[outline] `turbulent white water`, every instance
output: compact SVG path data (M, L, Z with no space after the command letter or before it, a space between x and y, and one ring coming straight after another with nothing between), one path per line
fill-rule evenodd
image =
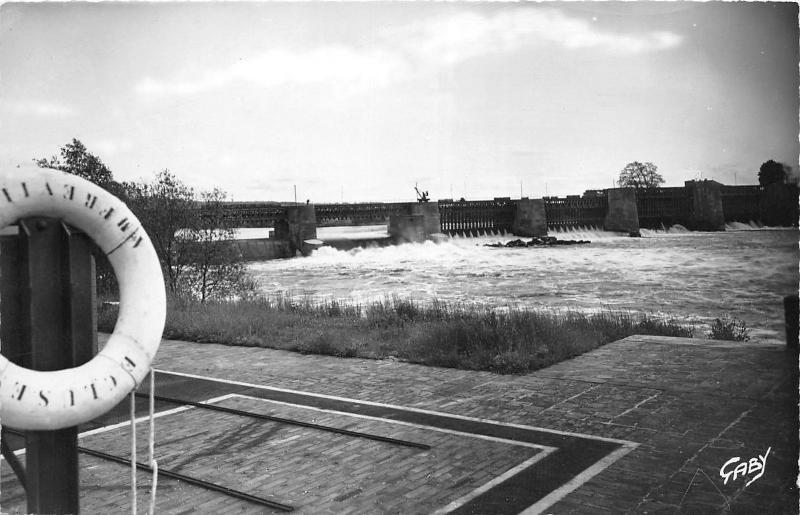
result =
M745 320L759 339L783 340L783 296L798 292L798 232L794 230L766 230L745 224L731 224L725 233L690 232L677 225L665 231L642 230L642 238L587 229L549 233L561 239L590 239L590 245L535 248L488 248L483 244L517 239L511 235L453 239L441 244L430 243L341 251L322 247L309 257L253 263L249 268L265 293L363 302L395 295L425 301L436 298L452 302L550 309L596 310L605 308L662 313L689 320L708 321L725 314ZM319 238L353 235L348 228L320 229ZM357 237L385 230L374 228L358 228Z

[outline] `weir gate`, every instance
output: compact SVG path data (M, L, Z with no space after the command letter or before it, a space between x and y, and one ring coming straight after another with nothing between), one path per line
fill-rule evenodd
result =
M692 230L724 230L726 222L755 222L770 226L794 226L798 220L798 186L791 183L766 186L728 186L712 181L686 181L685 186L645 189L622 188L586 191L583 195L534 199L495 198L491 200L460 200L446 199L425 203L286 204L263 202L230 202L224 204L225 217L233 218L236 226L246 228L275 228L274 237L239 244L245 257L252 259L293 256L298 251L304 251L305 242L316 238L316 229L320 227L387 225L390 237L377 243L421 241L436 233L470 235L507 233L523 237L544 236L548 231L575 228L593 228L637 234L640 228L662 228L680 224Z

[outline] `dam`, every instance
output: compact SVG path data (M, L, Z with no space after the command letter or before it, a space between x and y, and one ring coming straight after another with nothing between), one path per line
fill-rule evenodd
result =
M429 202L293 204L269 202L229 202L224 204L225 215L236 227L272 229L269 237L236 241L244 258L248 260L283 258L307 253L323 243L341 249L368 245L381 246L407 242L419 242L441 235L476 236L490 234L511 234L521 237L545 236L549 232L590 227L636 235L643 229L660 229L676 225L699 231L723 231L726 224L755 222L766 226L795 226L798 220L798 187L794 184L776 184L768 186L729 186L710 180L684 182L684 186L643 189L621 188L585 191L583 195L560 197L546 196L538 199L501 197L488 200L463 200L444 199ZM318 240L316 228L381 225L388 227L385 234L374 233L361 239Z

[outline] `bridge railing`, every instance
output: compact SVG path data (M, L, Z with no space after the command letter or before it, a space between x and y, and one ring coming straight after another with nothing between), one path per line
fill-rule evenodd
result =
M408 203L356 203L352 204L315 204L317 227L372 225L387 224L392 215L406 214Z
M285 207L279 203L271 202L224 202L223 209L227 217L235 219L238 226L244 228L257 228L274 227L276 222L285 216Z

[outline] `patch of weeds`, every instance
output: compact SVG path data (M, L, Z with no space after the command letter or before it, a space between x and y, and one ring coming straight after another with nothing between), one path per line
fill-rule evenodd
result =
M305 354L313 354L326 355L338 357L355 357L358 353L358 349L338 333L328 332L323 332L317 336L301 343L296 347L296 351Z
M692 338L694 335L694 328L682 325L676 321L662 319L644 314L636 326L636 331L638 334L653 335L660 335L664 336Z
M497 354L493 357L488 365L488 370L494 372L502 374L522 374L532 370L531 361L531 356L520 355L519 351L504 351Z

